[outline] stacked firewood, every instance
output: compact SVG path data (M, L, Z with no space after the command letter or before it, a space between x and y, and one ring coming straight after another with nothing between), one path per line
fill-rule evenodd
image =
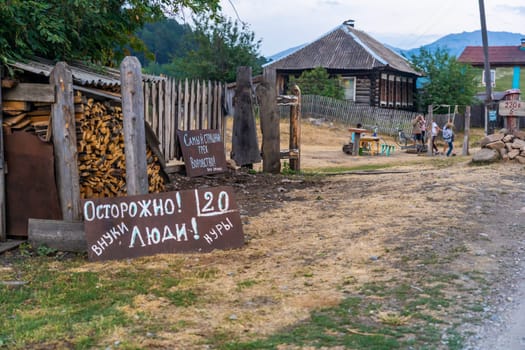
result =
M122 196L126 194L126 176L122 109L120 105L88 99L84 96L78 95L74 97L75 107L75 113L81 198L93 198ZM3 121L4 130L22 130L36 134L43 140L50 142L52 135L52 131L50 126L51 110L51 103L33 103L13 101L3 101L3 110L5 117ZM164 190L165 182L159 159L148 144L147 149L147 168L149 188L150 193L160 192Z
M83 106L83 117L78 124L79 130L77 134L79 172L80 178L80 190L82 198L112 197L126 195L126 176L122 109L120 105L112 105L108 102L102 103L89 99ZM161 168L158 157L154 155L150 147L147 147L147 168L150 193L164 191L164 179L161 175Z

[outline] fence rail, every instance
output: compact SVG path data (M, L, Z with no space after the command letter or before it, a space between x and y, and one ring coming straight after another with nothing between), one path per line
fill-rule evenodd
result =
M180 159L180 151L178 147L176 130L219 129L222 133L224 112L223 106L225 85L219 82L187 80L179 81L172 78L168 78L144 83L145 119L158 137L161 149L167 162L176 159Z

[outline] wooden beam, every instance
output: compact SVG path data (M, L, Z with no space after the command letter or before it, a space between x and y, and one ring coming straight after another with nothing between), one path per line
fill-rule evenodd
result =
M137 58L132 56L127 56L120 65L121 79L122 109L123 113L124 133L126 164L126 177L127 195L141 195L149 193L148 184L146 153L145 120L144 119L144 97L142 85L141 65Z
M275 85L264 79L263 79L262 83L257 87L256 92L260 107L260 127L262 135L262 145L263 171L265 172L279 174L281 169L280 157L280 120L275 101L276 97Z
M13 88L6 91L5 94L4 99L12 101L38 102L55 103L55 91L54 86L47 84L25 83L19 83Z
M56 102L52 107L52 124L57 183L60 204L64 221L77 221L81 219L80 191L79 176L77 158L77 148L74 107L72 74L67 64L59 61L52 71L50 77L50 83L55 87L56 95Z
M255 122L252 93L253 89L252 82L252 69L248 66L242 66L237 68L237 72L235 98L235 108L233 124L232 147L232 158L239 166L251 168L253 164L261 161L260 150L258 146L257 133Z
M293 149L298 151L297 158L290 158L290 169L296 171L300 171L300 154L301 132L301 89L296 85L292 87L292 92L297 98L297 104L290 106L290 132L289 149L292 150Z
M50 248L56 249L60 251L79 252L87 252L87 245L84 230L84 222L71 222L56 220L47 220L30 218L28 221L28 242L35 248L44 245Z

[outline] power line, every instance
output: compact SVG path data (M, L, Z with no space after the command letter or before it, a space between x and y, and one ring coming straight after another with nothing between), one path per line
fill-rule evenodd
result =
M232 7L236 15L237 19L241 22L243 22L240 17L235 6L232 1L233 0L228 0L228 1Z

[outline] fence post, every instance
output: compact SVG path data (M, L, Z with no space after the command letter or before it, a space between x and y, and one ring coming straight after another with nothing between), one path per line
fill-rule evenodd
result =
M53 141L55 157L55 165L59 198L63 219L66 221L78 221L81 217L80 194L80 184L77 159L77 146L75 122L72 73L65 62L58 62L51 72L50 79L50 84L55 86L56 99L52 107L51 125L53 132Z
M425 134L427 135L427 154L428 156L432 156L433 152L432 136L433 114L433 105L430 105L426 108L428 108L428 118L430 122L430 132L429 134L428 129Z
M260 151L258 146L254 115L253 110L252 85L252 68L244 66L237 69L236 89L235 94L235 108L233 124L232 147L232 158L239 166L251 168L254 163L261 161Z
M279 125L280 121L279 115L277 111L276 98L276 93L275 84L263 78L262 82L257 88L256 92L260 107L260 125L262 136L262 145L263 171L271 173L280 173L281 164L280 161L280 129Z
M144 99L142 85L141 65L136 57L127 56L120 65L121 83L122 107L123 114L125 150L126 162L126 177L127 195L139 195L148 193L148 184L146 154L145 127L144 112Z
M462 154L464 156L469 155L469 141L471 112L471 108L472 107L468 106L466 107L465 116L464 136Z
M301 118L301 89L296 85L292 88L292 92L297 98L297 103L290 106L290 138L289 149L291 153L293 150L297 150L297 157L290 157L290 169L296 171L300 171L300 147L301 125L300 126Z

